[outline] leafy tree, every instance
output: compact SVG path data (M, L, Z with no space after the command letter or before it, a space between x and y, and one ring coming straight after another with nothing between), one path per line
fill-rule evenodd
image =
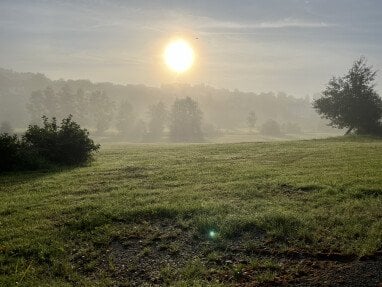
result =
M250 111L247 117L247 123L249 127L252 130L253 129L255 125L257 120L256 113L254 111Z
M59 105L57 100L57 96L54 91L51 87L48 87L43 90L40 90L32 92L28 103L27 108L31 115L31 119L33 123L37 123L41 119L42 115L46 115L49 117L53 117L59 115Z
M114 107L114 103L110 99L105 92L97 91L93 91L90 96L89 101L90 110L92 111L92 117L94 125L96 129L97 134L103 134L110 126L111 122L113 118Z
M13 130L11 124L7 121L3 121L0 126L0 134L6 133L4 134L9 134L9 135L13 133Z
M85 93L83 89L79 88L76 93L75 98L75 109L73 112L73 118L77 120L80 125L88 125L89 121L90 112L87 107L88 107L88 100Z
M366 58L362 57L353 63L353 65L348 74L342 77L333 77L329 82L326 88L323 92L323 97L314 101L313 105L316 110L322 117L330 120L330 125L341 129L346 128L346 135L354 130L360 134L382 134L381 120L382 114L382 101L374 89L374 82L376 73L371 66L367 66Z
M168 112L165 106L162 102L157 103L157 104L150 106L149 111L148 133L147 137L151 140L159 139L163 136L163 132L168 118Z
M203 139L203 136L201 128L202 117L202 113L198 106L197 102L193 100L189 97L182 99L176 99L172 107L171 113L170 126L170 136L171 140L176 141L199 141Z
M59 118L63 118L67 115L69 114L73 115L74 118L77 119L77 115L81 114L81 107L78 105L77 100L77 94L73 93L72 89L71 88L68 84L65 84L56 94L58 110L57 114L54 115Z
M121 102L119 106L118 111L116 118L116 126L119 132L122 136L127 138L132 136L132 132L136 121L136 117L133 110L133 106L127 101L125 100Z
M27 109L31 117L32 124L33 123L37 123L42 115L44 114L45 110L44 101L44 97L43 93L41 90L37 91L32 92L29 101L27 105Z

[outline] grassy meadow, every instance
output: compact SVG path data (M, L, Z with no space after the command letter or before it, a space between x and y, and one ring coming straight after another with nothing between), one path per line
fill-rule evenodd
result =
M382 139L346 137L318 140L224 144L104 145L90 166L54 171L4 174L0 176L0 286L206 286L241 285L245 286L314 283L317 278L345 272L356 274L366 268L372 273L381 266L381 260L374 259L382 251ZM374 258L366 267L367 258ZM374 281L382 279L375 274Z

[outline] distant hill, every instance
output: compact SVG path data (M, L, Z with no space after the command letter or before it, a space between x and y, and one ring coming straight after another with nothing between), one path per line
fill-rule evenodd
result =
M143 85L120 85L109 83L94 83L88 80L51 80L41 73L21 73L0 68L0 121L8 120L16 127L23 127L31 120L26 108L30 96L33 91L44 89L49 86L56 90L60 90L64 85L68 85L74 91L80 88L86 91L100 90L105 92L117 106L123 100L128 100L136 112L144 119L147 113L148 106L162 100L169 107L175 99L189 96L197 100L204 114L205 121L223 129L235 129L246 125L246 117L250 111L254 110L260 123L273 118L281 123L297 123L305 130L314 130L325 126L312 108L309 97L302 99L280 93L276 94L271 92L258 94L224 89L219 89L206 85L170 84L159 87L151 87Z

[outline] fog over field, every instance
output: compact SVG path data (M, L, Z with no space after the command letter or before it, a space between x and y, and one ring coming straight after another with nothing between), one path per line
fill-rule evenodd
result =
M15 129L22 128L33 122L40 122L41 116L56 117L60 119L71 113L77 120L92 131L96 130L97 121L101 120L107 127L102 133L107 136L118 136L118 121L125 117L129 117L127 124L133 129L140 123L138 134L131 136L136 141L145 141L143 134L147 130L150 119L150 107L159 103L163 103L165 109L169 110L177 98L190 97L197 101L202 112L203 132L213 140L220 134L229 132L248 133L249 129L247 120L250 113L255 112L255 124L258 128L266 121L271 119L276 121L285 129L285 133L297 134L302 136L306 133L335 133L336 130L326 126L327 122L321 119L313 109L310 97L298 98L282 93L247 93L216 88L202 84L193 86L188 84L175 83L154 87L139 85L117 85L109 83L93 83L88 80L62 80L52 81L42 74L26 73L18 73L2 69L0 73L1 89L1 114L0 121L9 121Z
M97 134L108 137L119 135L126 140L146 141L150 122L150 107L162 102L168 114L176 98L190 97L197 102L202 113L202 132L211 141L219 141L218 135L258 133L265 122L274 121L281 127L280 135L297 134L301 137L310 137L312 133L324 135L341 132L326 126L328 122L320 119L312 107L312 100L318 98L331 76L344 74L356 58L365 54L376 70L382 67L381 42L382 25L378 15L381 4L377 1L242 1L239 6L233 1L153 1L1 1L0 52L0 121L8 121L14 129L21 131L30 123L36 122L44 115L61 119L70 114L93 133L97 128L97 111L102 111L103 127ZM192 65L184 72L177 72L167 66L163 56L166 46L178 39L185 40L192 51ZM122 136L117 123L122 120L129 122L130 137ZM164 135L155 140L167 140L169 122L164 124ZM247 124L250 113L254 115L254 124ZM44 96L35 93L45 93L47 88L52 89ZM128 115L129 119L121 119L122 114ZM55 107L49 106L49 99Z
M249 286L382 287L382 0L0 0L0 286L96 286L100 287L147 286L202 287Z

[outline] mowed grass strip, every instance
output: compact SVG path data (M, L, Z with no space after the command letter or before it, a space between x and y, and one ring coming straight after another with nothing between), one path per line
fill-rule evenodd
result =
M276 251L295 250L311 253L337 253L356 256L371 255L382 249L382 140L346 137L322 140L229 144L161 145L105 145L90 166L51 172L40 172L5 174L0 176L0 285L69 285L73 283L92 284L94 279L76 269L76 253L95 258L117 238L121 236L122 229L128 227L130 236L132 227L139 233L142 225L160 221L173 222L188 229L196 238L210 240L211 230L216 241L223 245L228 241L246 235L246 246L257 241L268 242ZM175 243L183 235L179 234L172 239ZM98 263L87 262L89 268Z

